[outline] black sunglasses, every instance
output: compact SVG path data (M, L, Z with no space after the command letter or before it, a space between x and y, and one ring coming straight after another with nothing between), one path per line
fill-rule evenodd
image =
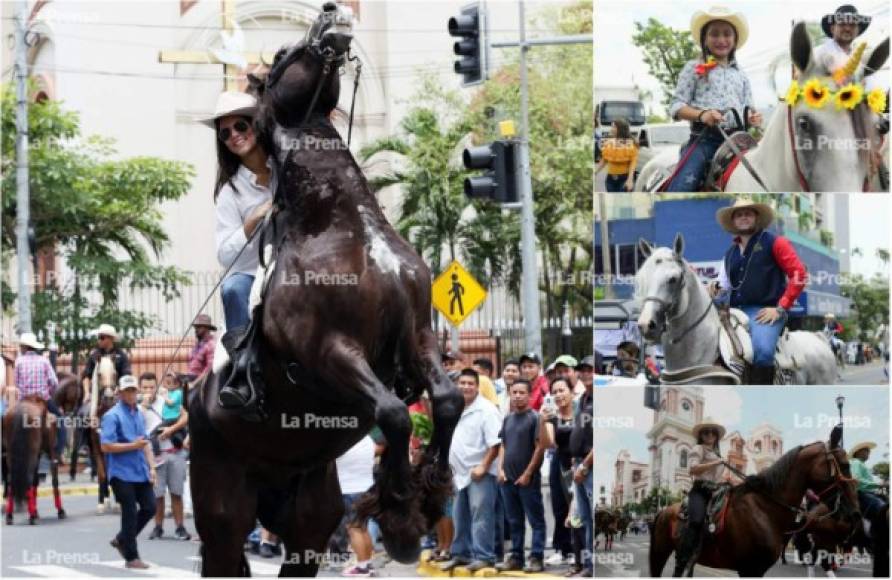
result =
M245 134L251 126L247 122L243 120L239 120L234 123L232 127L233 130L241 134ZM224 142L228 141L232 134L231 128L224 128L219 130L218 135L219 139Z

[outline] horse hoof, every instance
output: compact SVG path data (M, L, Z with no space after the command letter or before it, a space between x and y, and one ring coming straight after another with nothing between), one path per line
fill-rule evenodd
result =
M67 515L64 509L60 509L58 512L58 518L61 519L66 519Z
M29 525L36 525L38 517L36 516L33 516L29 517Z

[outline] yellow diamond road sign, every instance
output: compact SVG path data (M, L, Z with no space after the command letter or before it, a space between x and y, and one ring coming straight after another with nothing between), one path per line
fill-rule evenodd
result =
M487 292L463 267L458 261L454 260L434 281L432 285L432 303L454 326L458 326L478 307L484 302Z

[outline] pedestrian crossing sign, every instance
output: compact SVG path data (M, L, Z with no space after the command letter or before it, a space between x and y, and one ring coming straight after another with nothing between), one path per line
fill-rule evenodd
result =
M457 260L453 260L446 269L437 276L432 285L432 305L447 318L454 326L458 326L477 308L484 302L487 292Z

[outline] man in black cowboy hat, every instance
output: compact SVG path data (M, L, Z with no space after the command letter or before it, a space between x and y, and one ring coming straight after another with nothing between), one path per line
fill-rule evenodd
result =
M845 66L852 55L856 38L864 33L870 24L872 17L859 14L855 7L849 4L840 6L833 14L825 14L821 21L822 30L829 39L814 49L814 59L824 74L830 76L837 70Z

